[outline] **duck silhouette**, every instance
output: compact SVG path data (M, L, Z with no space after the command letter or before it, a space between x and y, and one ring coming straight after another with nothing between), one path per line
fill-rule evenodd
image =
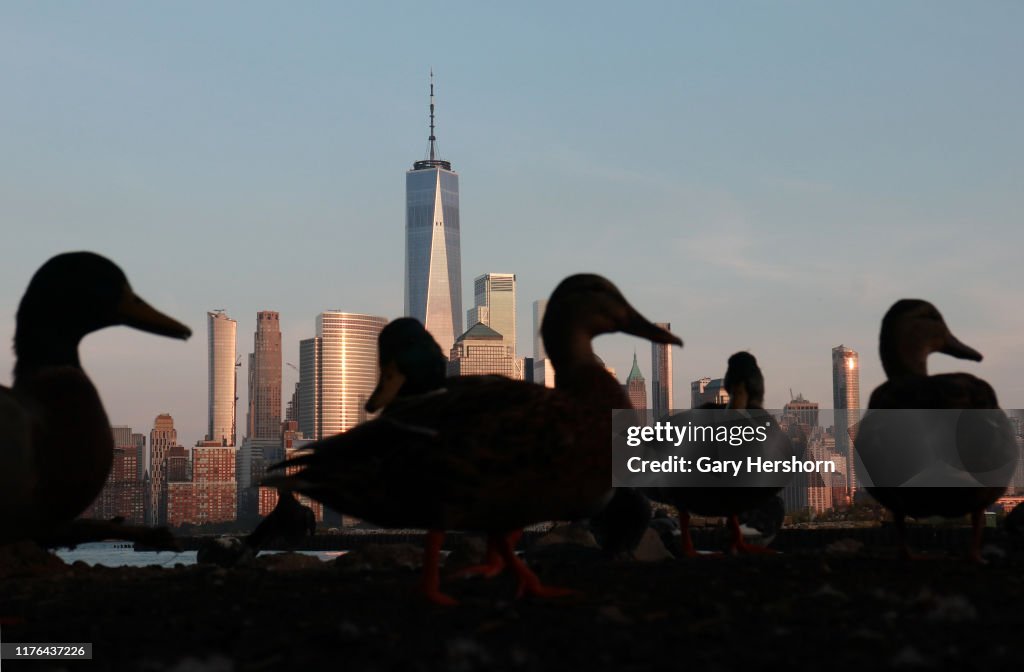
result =
M131 539L159 547L175 546L167 531L122 525L115 522L75 520L100 494L112 465L114 441L108 418L98 393L79 362L78 347L83 337L107 326L124 325L162 336L186 339L192 334L187 327L151 307L134 293L124 273L112 261L94 253L78 252L57 255L45 263L33 276L18 309L14 349L17 357L12 388L0 387L0 543L31 539L47 545L70 544L111 537Z
M700 487L665 487L643 488L644 492L654 500L675 506L679 514L682 554L691 558L698 555L691 538L689 528L691 514L726 517L730 532L729 552L734 554L775 553L772 549L749 544L744 540L739 520L740 514L765 505L774 507L776 495L782 488L775 486L758 486L753 484L745 486ZM764 379L755 357L748 352L738 352L730 357L723 383L729 395L729 402L724 409L743 412L749 422L772 425L768 435L772 440L763 444L770 453L761 456L768 459L788 459L793 453L793 446L784 435L773 418L763 410ZM669 421L678 426L685 426L695 415L691 412L684 412L671 417ZM723 409L721 404L705 404L700 411ZM722 412L720 417L732 422L738 414Z
M438 557L446 529L481 530L497 541L504 564L516 575L520 593L542 596L562 595L568 591L544 585L516 555L512 545L523 527L540 521L582 519L600 510L611 497L611 410L630 406L617 380L595 361L591 340L598 335L621 331L657 342L683 344L677 337L650 322L634 309L611 282L599 275L581 274L564 279L552 293L542 327L542 338L557 375L555 389L500 377L468 377L457 386L410 398L377 418L314 445L311 453L272 467L304 466L297 474L269 479L269 484L302 492L337 510L386 527L427 528L421 591L429 600L450 605L456 601L439 590Z
M986 381L966 373L927 375L927 357L935 351L962 359L982 361L982 354L958 340L951 332L938 310L929 302L917 299L898 300L883 317L879 340L880 356L888 380L873 391L868 404L869 412L856 430L855 446L858 458L873 482L904 487L867 487L868 492L892 513L902 556L913 557L906 542L905 517L957 517L971 514L972 535L968 558L980 563L985 510L1004 493L1016 464L1018 450L1005 415L999 408L995 391ZM871 410L912 409L916 412L895 415L870 412ZM961 411L957 413L922 414L924 409ZM928 487L938 483L947 487Z

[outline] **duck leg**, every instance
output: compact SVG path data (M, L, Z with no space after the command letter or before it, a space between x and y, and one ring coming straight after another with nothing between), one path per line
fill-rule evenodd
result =
M690 532L690 514L684 510L680 509L678 514L680 529L680 540L683 557L693 558L699 556L693 544Z
M521 530L500 536L498 548L505 563L516 576L518 585L517 592L517 597L521 597L525 594L540 597L556 597L572 595L578 592L571 589L543 585L540 580L515 553L514 544L521 535Z
M464 578L472 576L480 576L484 578L493 578L499 575L505 568L505 562L500 552L501 535L488 535L486 552L484 560L481 564L468 566L453 573L452 576L458 578ZM513 550L524 532L520 530L510 534Z
M729 554L763 554L772 555L777 552L773 549L747 543L743 537L738 518L738 514L733 514L728 517L728 522L731 534L731 538L728 550Z
M983 558L981 552L984 529L984 509L971 512L972 534L971 543L968 555L968 560L973 563L978 564L987 564L987 560Z
M429 601L442 606L453 606L458 604L457 600L441 592L440 587L439 556L446 533L442 530L430 530L426 535L424 547L423 570L419 591Z

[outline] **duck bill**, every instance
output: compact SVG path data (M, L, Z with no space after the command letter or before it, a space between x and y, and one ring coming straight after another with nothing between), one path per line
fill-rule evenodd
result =
M131 327L154 334L185 340L191 336L191 330L185 325L162 313L151 306L126 287L121 300L116 310L116 315L119 323Z
M957 358L981 362L984 356L978 351L963 343L950 333L947 337L946 343L940 352Z
M380 379L375 389L365 404L365 410L372 413L378 411L390 404L398 395L407 378L399 370L396 364L392 362L382 367Z
M622 330L625 333L649 340L656 343L673 344L679 346L683 346L683 341L672 333L663 328L656 325L648 320L634 309L630 308L632 313L627 324Z

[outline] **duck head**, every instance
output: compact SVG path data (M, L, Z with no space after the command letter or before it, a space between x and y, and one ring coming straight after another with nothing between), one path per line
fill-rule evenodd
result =
M982 354L963 343L952 334L938 310L929 302L918 299L902 299L894 304L883 318L879 340L881 361L887 377L891 378L902 375L927 375L926 361L929 354L939 352L958 358L978 361L982 361Z
M15 375L33 366L58 365L78 365L77 346L85 335L108 326L123 325L164 336L186 339L192 334L189 328L153 308L135 294L122 270L111 261L97 254L85 252L59 254L46 262L34 275L19 306L15 339L15 351L18 358Z
M567 365L593 366L595 361L591 343L594 337L607 333L622 332L644 338L653 342L683 345L681 339L651 322L631 306L614 284L601 276L593 274L576 274L565 279L556 287L549 300L541 328L545 348L556 370Z
M743 351L731 356L728 361L727 371L723 380L723 384L730 397L728 407L737 409L756 408L762 408L764 396L764 378L755 358L751 353Z
M377 386L364 406L368 412L375 412L385 407L397 396L419 394L442 387L446 376L446 359L440 347L419 321L413 318L405 317L394 320L384 327L378 338L378 353L380 376Z

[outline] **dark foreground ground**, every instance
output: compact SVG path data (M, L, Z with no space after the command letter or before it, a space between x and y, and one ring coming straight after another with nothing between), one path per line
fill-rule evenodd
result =
M51 566L0 580L0 616L22 622L2 626L3 642L93 642L93 662L4 663L3 669L132 670L458 670L699 670L758 669L772 663L791 669L847 670L952 668L966 670L1019 669L1024 659L1024 550L1011 543L996 544L991 565L977 568L952 555L912 563L896 561L891 548L863 549L841 542L830 550L796 550L773 557L710 558L654 563L589 559L547 560L539 569L545 581L578 589L581 596L547 600L515 600L511 579L451 581L444 587L463 604L455 609L430 606L410 593L417 577L414 569L358 570L327 564L311 567L299 557L262 560L258 566L231 570L208 567L121 569Z

